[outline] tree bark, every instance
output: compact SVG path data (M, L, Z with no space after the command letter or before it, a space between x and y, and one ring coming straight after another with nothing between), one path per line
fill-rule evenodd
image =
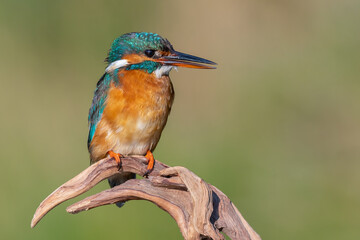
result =
M106 190L86 198L66 208L69 213L76 213L94 208L100 206L115 203L119 201L140 200L147 200L155 204L170 214L176 221L184 239L224 239L224 237L220 232L224 233L232 239L251 240L258 240L262 238L253 230L227 196L215 187L207 183L189 170L183 167L170 167L156 160L154 169L150 174L148 178L138 179L133 179L113 188ZM59 204L84 193L101 181L119 172L132 172L142 176L146 172L147 160L142 156L128 156L121 158L122 166L119 171L116 161L112 158L106 158L90 166L72 179L65 183L48 196L40 205L37 209L31 223L31 227L34 227L45 215L48 212Z

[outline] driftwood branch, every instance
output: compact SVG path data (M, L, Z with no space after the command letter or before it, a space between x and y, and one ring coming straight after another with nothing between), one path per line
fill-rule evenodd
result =
M154 169L151 173L148 178L140 179L133 179L111 189L106 190L86 198L68 207L67 210L70 213L76 213L94 208L100 206L115 203L119 201L140 200L147 200L152 202L170 214L176 220L184 239L224 239L224 237L220 232L226 233L231 239L252 240L256 240L260 239L259 235L253 230L227 196L215 187L207 183L186 168L182 167L170 167L156 160ZM45 215L48 212L59 204L65 201L80 195L90 189L101 181L119 172L132 172L142 176L146 171L147 160L142 156L122 157L122 166L119 171L116 161L112 158L106 158L90 166L78 175L61 186L52 193L40 204L35 213L30 226L34 227Z

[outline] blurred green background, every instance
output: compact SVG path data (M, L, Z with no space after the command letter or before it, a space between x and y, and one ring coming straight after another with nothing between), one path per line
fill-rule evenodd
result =
M182 239L174 219L151 203L143 201L128 202L122 210L110 205L75 215L67 214L64 208L82 197L77 198L59 206L47 215L34 230L29 228L32 216L39 203L56 188L88 166L89 160L86 146L87 134L87 116L96 83L104 71L106 65L103 61L114 38L126 32L135 31L155 32L169 39L177 50L207 58L218 63L218 69L213 71L182 69L171 73L176 93L173 110L155 154L156 158L170 165L181 165L190 169L229 196L255 230L265 239L360 239L360 27L360 2L353 0L316 0L296 1L274 0L194 1L23 1L15 0L0 2L0 66L1 80L0 91L1 109L0 128L1 164L0 231L3 239ZM85 195L93 194L108 187L105 181Z

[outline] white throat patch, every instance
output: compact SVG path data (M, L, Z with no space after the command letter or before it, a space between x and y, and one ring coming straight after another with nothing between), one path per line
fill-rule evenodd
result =
M115 70L116 69L123 67L128 65L128 61L124 59L119 60L115 61L110 64L109 65L105 70L108 74L109 73Z
M166 65L162 66L159 68L158 68L154 71L157 78L159 78L163 76L164 75L168 75L171 70L172 70L173 66L169 66Z

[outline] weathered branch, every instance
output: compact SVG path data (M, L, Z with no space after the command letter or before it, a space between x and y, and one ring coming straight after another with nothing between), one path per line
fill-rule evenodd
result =
M138 200L147 200L152 202L167 212L176 220L184 239L224 239L224 236L219 232L221 231L228 235L231 239L237 239L256 240L260 239L259 235L253 230L227 196L215 187L207 183L186 168L182 167L169 167L157 160L154 169L148 178L130 180L120 185L91 196L84 199L68 207L67 211L71 213L76 213L103 205L115 203L119 201ZM58 188L43 201L35 212L31 225L32 228L39 222L46 213L59 204L67 200L75 197L87 191L101 181L119 172L118 167L116 161L111 158L105 158L89 167L75 177ZM132 172L142 176L145 173L147 160L142 156L122 157L122 166L120 172Z

